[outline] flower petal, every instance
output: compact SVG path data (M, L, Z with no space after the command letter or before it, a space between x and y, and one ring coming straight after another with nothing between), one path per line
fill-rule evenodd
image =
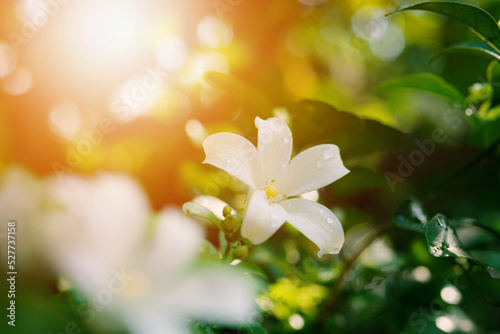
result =
M203 143L206 158L203 163L208 163L225 171L255 189L255 182L252 175L255 167L257 152L255 146L246 139L238 135L230 133L217 133L206 138Z
M138 245L145 230L150 213L149 202L143 190L135 180L127 176L118 174L101 174L94 177L83 177L75 175L64 176L61 180L55 177L51 178L48 183L48 195L37 219L37 225L39 229L39 240L45 246L42 250L53 265L81 289L88 293L95 293L108 282L111 271L122 267L134 253L134 248Z
M326 186L347 174L350 171L344 167L342 160L340 156L339 149L336 145L329 144L325 144L312 147L295 156L278 180L276 186L280 189L280 193L286 194L289 196L296 196Z
M289 214L286 221L292 225L320 248L318 255L320 258L324 254L338 254L344 243L344 234L342 226L337 217L326 207L318 203L300 198L295 198L279 203Z
M166 333L171 334L188 334L192 333L188 329L187 321L183 319L179 316L175 317L168 313L163 309L156 308L151 305L140 305L143 307L131 307L122 313L123 320L127 324L129 329L132 334L162 334Z
M190 264L191 260L193 260L198 252L198 248L201 243L203 236L203 229L194 220L184 214L180 209L173 207L166 207L159 212L155 235L151 243L151 248L148 249L147 261L143 260L141 261L147 265L148 270L151 275L162 273L166 276L171 275L175 275L179 268Z
M256 310L256 305L253 299L255 295L256 290L248 277L226 266L213 265L213 266L196 270L183 279L182 283L176 288L171 301L179 312L194 318L208 322L222 323L227 324L247 324L253 321L252 316Z
M258 130L258 149L263 169L263 174L264 180L268 180L277 179L278 176L288 164L290 161L293 145L291 132L287 124L283 121L277 118L270 118L266 120L263 120L256 116L255 123Z
M287 214L285 210L278 204L268 204L267 197L264 190L257 190L251 195L242 224L241 232L243 237L247 238L255 244L259 244L265 241L273 235L285 222Z

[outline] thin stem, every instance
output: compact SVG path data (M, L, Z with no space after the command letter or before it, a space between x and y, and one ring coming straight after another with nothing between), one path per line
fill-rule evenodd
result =
M230 242L226 240L227 242L223 256L223 260L227 260L230 254L231 246L231 242Z

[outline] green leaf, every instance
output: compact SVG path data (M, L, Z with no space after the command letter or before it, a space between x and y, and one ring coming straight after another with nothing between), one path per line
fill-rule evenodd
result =
M364 119L350 113L337 110L336 108L326 103L312 100L303 100L288 107L292 123L294 138L294 145L299 151L317 144L331 143L339 146L341 151L341 156L345 159L396 146L402 139L403 135L400 131L376 121L368 119Z
M500 279L500 253L491 251L472 251L474 258L480 261L485 267L492 278Z
M425 233L426 225L428 220L419 201L416 198L410 197L402 202L396 209L393 215L393 221L396 226L421 233Z
M437 214L426 224L425 233L429 253L435 257L461 257L468 258L482 266L486 269L492 278L500 279L500 255L496 252L473 251L471 252L465 249L459 239L455 230L451 225L448 219L443 214Z
M216 217L214 213L207 208L199 204L192 202L187 202L183 205L182 209L185 214L190 215L191 215L203 218L211 222L215 225L220 229L221 229L221 221Z
M261 112L270 112L273 107L272 103L261 92L254 88L250 87L241 80L232 75L213 71L209 71L204 74L203 79L206 82L215 89L225 93L239 103L247 105Z
M389 15L402 11L411 10L422 10L429 11L444 15L455 19L467 25L474 33L487 42L495 49L500 52L500 30L495 19L487 12L480 8L472 5L455 2L425 2L417 4L404 6L388 14Z
M478 145L484 148L490 147L492 145L500 139L500 117L496 119L488 119L477 114L473 114L467 118L471 128L470 138L470 142L475 145ZM498 107L494 109L500 109L500 107Z
M425 234L428 246L429 253L436 257L460 257L473 258L463 247L454 228L451 225L446 217L441 214L436 214L427 224L425 230Z
M267 334L266 330L261 326L257 324L249 327L247 333L250 334Z
M495 61L491 62L487 69L487 78L491 85L492 91L492 93L490 103L490 109L494 108L495 107L500 104L500 64L499 62L495 60Z
M464 98L460 92L453 86L440 77L430 73L417 73L392 79L379 84L375 89L376 92L389 91L387 90L403 88L415 89L432 93L450 100L461 105L465 104Z
M449 53L454 52L463 52L478 53L492 57L500 61L500 53L491 46L487 42L483 41L472 41L470 42L461 43L436 51L430 59L430 62L434 61L437 58Z
M218 330L211 325L206 324L198 322L191 324L195 333L198 334L218 334L220 333L219 330Z
M251 264L247 262L242 262L235 266L237 268L243 272L262 278L268 281L269 279L265 272L259 267L253 264Z

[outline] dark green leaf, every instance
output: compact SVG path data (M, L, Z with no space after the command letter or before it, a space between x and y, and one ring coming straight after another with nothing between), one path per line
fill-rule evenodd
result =
M461 257L472 258L470 254L463 248L455 230L444 215L438 214L427 223L425 230L425 234L429 249L428 248L430 254L436 257Z
M495 61L491 62L487 70L487 76L488 80L491 84L492 92L490 103L490 109L495 107L500 104L500 64L499 62L495 60Z
M273 105L260 91L249 86L236 77L228 74L212 71L210 71L204 74L203 79L211 86L215 89L220 91L226 94L239 103L245 104L261 112L271 112Z
M393 215L393 221L396 226L418 232L424 233L426 226L428 220L419 201L412 197L410 197L402 202L396 209Z
M489 44L483 41L473 41L471 42L467 42L454 45L440 50L434 53L430 61L431 62L437 58L449 53L456 52L464 52L477 53L489 56L494 58L500 61L500 53L496 50Z
M478 260L483 263L483 264L492 278L500 279L500 253L491 251L472 251L474 258Z
M459 239L455 230L451 225L448 219L443 214L436 214L427 224L425 230L425 234L428 246L428 250L430 254L436 257L462 257L470 259L484 267L488 272L492 278L500 279L500 255L496 252L491 252L475 251L471 252L465 249Z
M474 114L467 118L471 127L470 140L473 145L478 145L484 148L489 147L500 139L500 118L492 120L483 118L479 115Z
M214 213L207 208L199 204L192 202L185 202L182 208L184 213L186 214L195 216L203 218L211 222L219 228L221 228L221 221L216 217Z
M220 333L219 330L218 330L212 326L207 324L196 322L198 323L194 323L191 325L193 328L195 333L198 334L218 334Z
M396 146L401 141L403 134L397 130L374 120L364 119L350 113L337 110L336 108L326 103L312 100L304 100L290 106L289 109L292 123L295 147L301 150L317 144L331 143L339 146L341 150L341 154L343 158L353 157Z
M495 19L487 12L480 8L472 5L456 2L426 2L417 4L404 6L394 11L388 15L398 12L408 10L423 10L438 13L453 18L465 24L476 34L482 39L488 42L492 47L498 51L500 51L500 30Z
M261 326L257 324L258 325L254 325L250 327L249 326L247 333L250 334L267 334L266 330Z
M417 73L389 80L382 83L375 88L375 91L387 91L393 89L406 88L415 89L432 93L450 100L461 105L464 105L464 98L460 92L453 86L440 77L430 73Z

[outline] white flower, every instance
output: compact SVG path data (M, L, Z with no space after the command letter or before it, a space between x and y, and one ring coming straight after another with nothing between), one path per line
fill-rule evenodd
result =
M29 223L37 216L40 210L40 205L44 197L43 189L43 182L36 178L23 168L11 166L5 169L0 178L0 235L7 232L7 225L10 220L16 223L15 229L16 245L16 264L18 267L29 266L35 261L40 260L37 258L38 250L38 240L36 230L31 227Z
M328 185L349 172L344 166L337 146L329 144L315 146L300 153L290 161L293 146L291 132L286 123L276 117L264 120L257 117L255 122L258 129L258 148L241 136L230 133L220 133L207 137L203 144L206 156L204 163L209 163L229 173L249 186L249 198L242 224L242 236L257 244L264 242L282 226L285 221L291 224L319 247L318 257L324 254L337 254L343 245L344 239L343 229L338 219L328 208L315 202L300 198L291 198Z
M142 190L135 181L123 175L104 174L90 179L73 175L65 176L60 182L56 177L38 183L38 190L44 193L43 204L30 209L29 218L18 207L10 219L18 219L18 225L22 224L36 232L38 251L63 277L88 296L91 302L80 307L77 311L85 321L104 320L109 323L109 313L118 316L130 329L132 333L156 334L163 333L184 334L189 332L187 322L191 319L227 324L238 324L250 321L254 311L253 288L247 277L225 265L192 266L203 236L202 228L176 208L166 208L156 215L152 224L150 204ZM11 181L3 185L14 190L17 177L8 177ZM18 196L12 204L21 200Z

